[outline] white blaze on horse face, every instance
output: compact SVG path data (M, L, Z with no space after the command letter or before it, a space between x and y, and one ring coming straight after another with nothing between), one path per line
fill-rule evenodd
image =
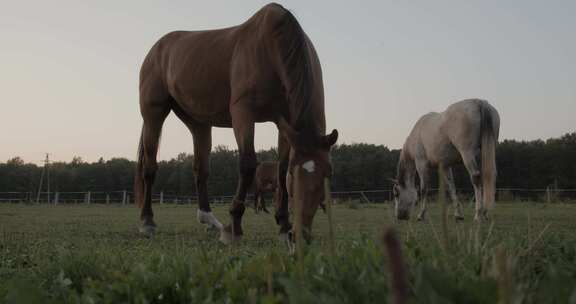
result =
M315 162L312 160L310 160L302 164L302 168L306 170L307 172L312 173L315 171Z

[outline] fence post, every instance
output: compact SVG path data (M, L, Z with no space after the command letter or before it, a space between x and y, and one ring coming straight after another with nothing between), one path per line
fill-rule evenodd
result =
M130 195L127 194L127 203L130 204Z
M54 204L56 205L59 204L59 194L60 194L59 192L55 192L54 200Z
M110 203L110 194L108 193L106 193L106 204L109 205Z
M90 203L91 199L91 193L89 190L87 193L86 191L85 198L85 203L90 204L91 202Z
M561 195L562 191L556 187L554 190L554 196L553 198L555 203L559 203L561 199Z
M164 198L163 191L161 191L160 194L160 204L163 204L164 202Z
M546 191L547 202L549 205L551 201L551 197L550 188L551 187L547 186Z
M123 192L122 201L122 205L125 205L126 204L127 192L125 189Z
M367 197L363 191L360 192L360 193L363 200L365 200L366 203L371 203L371 202Z

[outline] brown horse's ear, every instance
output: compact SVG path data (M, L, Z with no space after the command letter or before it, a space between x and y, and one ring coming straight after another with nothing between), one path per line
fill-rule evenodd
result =
M286 138L290 145L290 146L294 147L297 142L298 134L298 132L292 128L289 124L284 118L285 117L280 117L277 122L277 126L281 134Z
M338 131L335 129L334 128L330 135L323 136L322 141L322 146L325 148L329 148L335 144L338 138Z

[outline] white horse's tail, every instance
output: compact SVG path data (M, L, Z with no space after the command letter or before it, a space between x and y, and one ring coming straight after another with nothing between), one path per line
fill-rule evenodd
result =
M494 124L496 122L490 107L486 102L480 103L481 121L481 169L483 198L487 208L492 208L495 202L496 180L497 173L495 152L497 141L497 135Z

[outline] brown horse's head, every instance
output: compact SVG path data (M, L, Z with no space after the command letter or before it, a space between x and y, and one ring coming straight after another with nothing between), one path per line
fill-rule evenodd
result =
M283 135L291 145L286 183L287 190L292 202L292 208L294 212L298 212L297 216L301 217L303 233L304 238L309 242L311 238L311 228L314 216L318 208L325 198L324 180L330 178L332 174L332 167L329 153L332 146L336 143L338 136L337 130L334 130L328 135L315 136L310 134L301 134L290 127L284 120L278 124Z

